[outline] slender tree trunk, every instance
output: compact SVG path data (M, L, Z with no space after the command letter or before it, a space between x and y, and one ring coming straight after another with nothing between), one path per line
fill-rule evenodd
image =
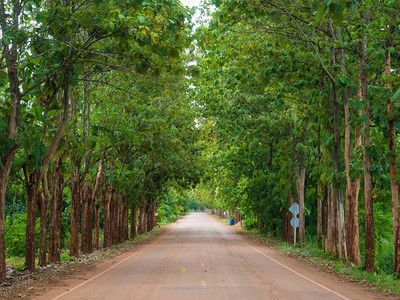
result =
M322 199L322 193L321 188L319 183L317 183L317 242L319 247L321 248L323 247L322 243L323 229L323 216L322 212L323 208ZM321 124L320 126L319 124L317 133L318 139L317 137L318 143L317 150L318 164L321 164Z
M89 186L88 179L86 178L84 179L83 180L83 185L81 195L82 208L81 215L81 249L82 253L89 253L88 246L88 241L87 237L89 212Z
M46 199L46 196L41 193L40 194L39 198L40 218L40 230L39 251L39 257L38 266L43 267L47 265L47 219L48 203L48 199Z
M366 37L363 36L359 49L360 58L359 59L359 78L362 100L365 104L364 111L365 120L363 128L363 145L364 167L364 188L365 210L365 269L372 272L376 270L375 261L375 240L374 227L373 204L373 200L372 196L373 190L371 167L371 159L368 152L370 145L370 107L368 93L368 80L365 67L366 63L366 56L365 52L366 42Z
M372 272L376 270L375 261L375 240L374 217L374 209L372 195L373 191L371 169L371 159L368 152L370 145L370 109L368 93L368 80L365 68L366 63L367 63L365 51L366 43L366 36L363 36L360 44L359 51L360 58L359 59L359 78L362 100L365 104L364 109L365 122L363 128L363 144L364 166L364 190L365 212L365 269Z
M338 255L337 240L338 236L337 223L337 207L336 195L334 190L329 188L327 198L327 212L326 216L327 220L327 230L325 234L325 251L331 254L332 256L337 257Z
M323 226L322 213L323 205L322 207L321 190L319 183L317 186L317 237L318 245L321 249L322 247L322 241L323 229L322 231Z
M88 253L94 252L93 251L93 219L94 211L95 199L91 196L89 195L88 211L87 220L87 239Z
M5 214L6 190L7 184L13 161L15 153L17 149L15 146L13 149L11 149L4 159L2 158L3 169L0 169L0 280L6 279L6 259L5 255L6 251L5 242L5 218L6 220Z
M79 257L79 223L80 207L80 203L79 172L80 164L81 163L77 162L73 171L72 172L72 176L71 199L71 214L70 237L70 256Z
M351 167L350 160L353 150L351 143L351 134L349 105L347 100L345 103L345 121L346 125L345 134L345 156L346 178L346 233L347 253L349 261L356 264L361 264L361 258L359 240L358 211L358 201L360 186L360 180L358 177L353 181L350 176ZM361 137L357 128L355 130L355 147L358 148L361 144Z
M104 207L104 232L103 249L112 245L112 239L111 210L111 204L113 196L113 189L111 181L108 185L107 189L107 193L105 198Z
M35 169L26 179L26 188L28 199L27 210L26 233L26 239L25 260L28 271L35 271L35 259L36 237L36 216L38 199L38 195L40 176L40 171Z
M333 103L334 125L334 134L335 138L334 149L332 156L335 168L334 172L339 175L342 171L340 160L341 158L341 143L340 120L340 111L338 95L338 89L335 83L333 86ZM337 207L336 212L338 236L339 250L338 255L348 258L347 257L346 232L345 231L344 208L343 191L339 189L335 189L335 197L333 197L333 202L337 201Z
M281 207L281 228L282 240L287 242L288 241L287 234L288 229L287 228L287 222L286 209L285 207Z
M323 217L324 215L323 222L324 242L324 251L327 252L328 250L328 220L329 216L328 213L329 211L328 206L329 196L328 189L327 185L324 185L323 188L323 195L324 193L323 200Z
M96 178L92 192L90 196L89 207L89 212L88 218L89 218L87 226L88 226L88 252L92 252L94 247L96 250L99 246L100 221L100 205L101 201L97 201L97 195L101 185L101 178L103 173L104 161L105 160L101 160L99 164L98 170ZM92 231L93 223L93 210L95 214L95 225L94 234L95 236L93 241Z
M391 97L388 97L387 104L387 112L389 117L388 126L390 167L391 184L392 206L392 217L394 252L394 272L398 277L400 274L400 237L399 214L399 184L397 180L397 170L396 161L397 157L395 124L397 120L394 109ZM390 23L389 30L386 41L385 60L385 74L386 78L390 78L392 72L391 63L391 54L389 48L393 46L392 37L395 28L392 23ZM386 84L386 88L391 94L392 90L392 82L388 80ZM394 11L390 14L394 19Z
M96 203L95 208L95 218L94 235L93 248L96 249L100 248L99 247L100 233L100 212L101 204L104 200L103 198Z
M158 202L154 204L153 217L153 228L157 227L157 218L156 213L158 210Z
M123 208L122 199L122 195L118 192L116 196L116 222L117 226L116 231L116 243L118 244L122 242L122 231L123 225L122 227L123 221L123 213L122 215Z
M150 232L152 230L153 222L153 199L149 198L149 199L146 211L147 218L146 223L146 232ZM220 212L220 216L221 218L221 214Z
M135 204L134 203L131 207L131 212L130 233L130 237L131 239L135 238L136 234L137 234L136 229L136 211L137 209Z
M332 102L333 118L334 148L332 154L332 158L334 165L334 171L337 176L342 173L341 156L341 120L340 115L339 94L339 89L336 81L331 79L332 85ZM336 189L334 198L337 203L336 213L335 215L337 219L336 221L338 233L339 255L347 258L346 229L344 215L344 206L343 191L340 189ZM340 41L341 37L340 29L339 28L336 34L330 18L328 24L332 37L332 41L334 41L338 38ZM338 63L338 55L339 49L332 47L331 48L331 58L332 64L337 65ZM336 37L337 33L338 37ZM343 60L344 56L342 56Z
M345 248L341 242L340 251L339 255L343 256L343 252L347 249L347 255L349 260L354 263L360 264L361 258L360 253L358 219L358 196L360 184L360 180L358 178L353 181L350 176L351 166L350 161L353 151L351 139L351 129L349 101L351 97L351 92L350 88L345 88L343 92L344 109L345 117L345 142L344 157L346 173L346 192L345 196L346 202L345 235L346 241ZM340 52L340 60L341 72L343 76L347 75L344 47L337 50ZM337 37L340 42L342 42L341 30L340 26L337 30ZM356 142L355 148L360 140L359 137L357 127L355 130L356 134L355 138ZM339 202L339 218L342 218L342 207ZM342 235L339 235L340 240L344 238Z
M111 206L111 213L112 219L111 226L112 244L117 244L117 239L118 221L118 197L117 192L114 188L112 195Z
M122 239L123 241L127 241L129 238L129 208L127 202L127 196L123 196L122 201L123 199L123 214L122 218L123 222L123 230Z
M60 261L61 227L62 199L63 193L63 179L61 171L60 149L58 148L54 156L53 168L52 181L52 191L51 193L52 197L51 201L49 205L49 254L48 259L49 263Z
M296 182L297 186L297 190L299 205L299 243L304 244L305 242L305 224L304 207L305 185L306 168L305 165L305 154L304 150L297 152L296 145L294 146L295 160ZM301 143L305 143L305 136L306 130L304 126L301 138Z
M288 206L291 207L294 203L293 191L291 185L292 187L292 167L290 167L288 173L288 183L289 187L288 196ZM295 230L292 226L288 224L287 229L288 227L287 239L288 237L288 242L293 243L294 239L294 230ZM290 215L289 217L289 221L291 219Z
M137 232L139 235L145 232L146 231L145 228L145 200L143 196L140 196L139 203L140 203L139 208L138 225Z
M13 3L13 8L6 7L3 2L0 6L0 26L3 39L2 44L2 56L6 63L8 77L10 102L6 101L9 106L9 115L7 132L9 140L14 141L14 145L11 145L9 149L3 149L1 158L2 168L0 168L0 280L6 279L6 260L5 255L6 251L5 242L5 208L7 184L13 161L18 147L17 136L21 102L20 85L18 66L19 57L18 56L18 46L15 42L10 44L12 40L7 37L14 35L19 28L20 15L22 10L21 2L17 1ZM7 9L13 11L14 18L10 24L4 22L8 13Z

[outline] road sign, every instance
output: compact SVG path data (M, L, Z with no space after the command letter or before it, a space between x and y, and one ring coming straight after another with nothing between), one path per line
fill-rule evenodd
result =
M297 202L295 202L289 209L289 210L295 217L299 212L299 206Z
M290 222L290 225L295 228L298 227L299 227L299 218L295 217L296 218L292 218Z
M299 228L299 220L297 217L297 216L299 213L299 207L298 203L295 202L289 209L289 210L294 216L295 217L291 219L290 223L291 225L294 229L294 245L296 245L296 230L298 226Z

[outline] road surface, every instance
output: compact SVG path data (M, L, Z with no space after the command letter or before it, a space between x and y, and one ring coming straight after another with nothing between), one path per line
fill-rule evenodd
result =
M106 268L79 280L50 290L38 299L169 299L276 299L316 299L320 300L341 299L390 299L375 293L368 292L367 288L348 283L334 276L317 270L313 267L284 256L269 248L241 235L236 234L233 228L223 224L213 217L203 213L192 213L171 226L170 230L153 243L138 251L126 254L123 258Z

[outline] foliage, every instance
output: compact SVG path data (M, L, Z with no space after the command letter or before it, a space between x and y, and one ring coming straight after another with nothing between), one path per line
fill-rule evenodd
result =
M25 256L25 247L26 225L26 213L22 213L18 214L14 214L11 218L9 215L6 219L5 228L5 233L6 233L5 237L7 248L6 252L8 257L14 256L21 257ZM40 228L39 220L37 220L36 225L37 238L36 241L36 248L39 244L39 235L38 235Z

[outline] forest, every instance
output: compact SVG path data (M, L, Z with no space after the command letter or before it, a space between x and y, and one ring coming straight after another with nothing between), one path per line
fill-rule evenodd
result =
M186 7L177 0L85 1L0 0L1 56L0 97L0 279L6 279L10 257L24 257L24 269L30 271L60 261L65 253L74 257L123 242L191 210L205 208L234 213L242 219L245 227L293 243L293 229L288 225L293 216L288 208L296 201L299 205L298 244L314 244L333 256L342 258L369 271L400 275L399 179L400 85L400 2L393 0L326 0L322 1L250 0L206 0L199 8L201 16L194 21L195 9Z

